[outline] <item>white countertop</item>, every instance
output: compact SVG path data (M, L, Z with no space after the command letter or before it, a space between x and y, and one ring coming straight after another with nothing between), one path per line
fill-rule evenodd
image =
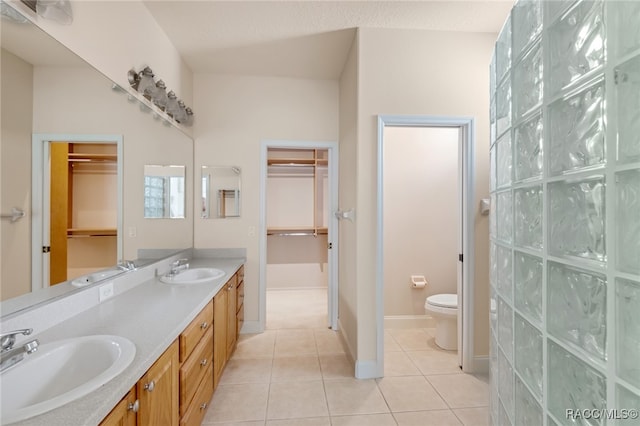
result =
M129 339L136 345L136 354L131 364L119 375L97 390L86 396L47 413L16 423L16 425L63 426L97 425L136 383L139 379L233 275L246 260L242 258L196 258L189 261L191 267L214 267L226 272L225 276L210 283L193 285L183 285L165 284L154 278L143 282L129 290L103 302L34 336L42 344L65 338L99 334L118 335Z

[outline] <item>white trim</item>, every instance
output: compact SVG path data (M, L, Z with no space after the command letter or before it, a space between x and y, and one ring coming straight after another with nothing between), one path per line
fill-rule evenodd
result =
M397 329L420 328L435 328L436 322L432 316L428 315L394 315L390 316L384 316L384 329Z
M254 334L261 333L265 330L261 326L259 321L245 321L241 330L240 329L240 334Z
M332 244L332 248L329 252L328 266L329 270L327 293L328 293L328 314L329 326L334 330L339 330L338 319L338 227L337 219L333 213L338 210L338 171L339 147L337 142L307 141L288 141L266 140L261 142L260 153L260 197L259 220L259 318L257 332L264 332L266 325L266 252L267 248L266 215L266 185L268 172L267 161L267 154L268 148L315 149L327 149L329 153L329 162L328 169L330 193L330 198L328 232L328 242Z
M358 379L369 379L383 377L379 372L379 368L380 362L377 360L367 360L363 361L357 360L355 363L355 377Z
M383 164L384 126L427 127L452 127L460 129L462 156L462 252L464 258L462 265L462 276L460 306L458 313L458 323L462 330L458 335L459 345L459 355L462 369L466 372L473 372L475 367L473 358L474 338L474 274L474 221L475 211L474 202L475 128L475 122L473 117L412 116L405 115L378 115L378 175L377 190L379 195L377 202L377 237L376 302L377 352L379 368L383 370L384 349L383 254Z
M117 243L117 259L121 260L123 256L123 171L124 156L123 135L108 134L53 134L33 133L32 138L32 221L31 225L32 233L32 291L44 288L45 284L43 279L44 269L47 266L43 260L42 252L44 220L45 216L45 205L48 205L43 187L44 173L49 170L48 161L49 144L53 141L103 143L115 143L117 147Z
M487 374L489 373L490 365L490 361L488 356L475 356L477 357L473 357L473 371L474 373L483 374Z

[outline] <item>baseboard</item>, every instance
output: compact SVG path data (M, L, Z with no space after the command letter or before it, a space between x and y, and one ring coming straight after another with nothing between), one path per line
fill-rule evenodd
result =
M375 360L364 360L366 361L357 360L355 364L355 377L358 379L369 379L380 378L384 375L379 366L379 362Z
M428 315L397 315L393 316L384 316L384 329L396 329L419 328L434 328L436 323L435 319Z
M490 365L489 357L487 356L474 356L473 359L473 372L476 373L485 374L489 373Z
M240 329L240 334L256 334L264 332L264 330L261 326L259 321L245 321L241 330Z
M344 334L345 329L342 324L339 318L338 321L338 328L337 332L344 351L348 358L352 366L355 365L355 360L353 348L351 348L348 341Z

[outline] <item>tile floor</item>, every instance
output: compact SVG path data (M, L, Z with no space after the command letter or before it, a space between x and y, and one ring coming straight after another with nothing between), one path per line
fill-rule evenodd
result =
M435 347L432 329L391 329L385 331L385 378L359 381L353 377L353 369L336 334L326 327L326 290L274 290L267 293L267 329L263 334L241 335L235 353L229 361L202 425L209 426L411 426L448 425L481 426L488 425L488 377L464 374L457 366L457 354Z

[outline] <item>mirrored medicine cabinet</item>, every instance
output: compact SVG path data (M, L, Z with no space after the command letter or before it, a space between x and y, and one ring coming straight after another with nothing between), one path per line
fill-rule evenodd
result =
M240 197L241 171L239 167L231 166L202 166L202 171L201 175L202 183L202 194L201 217L206 219L213 218L227 218L240 217Z

